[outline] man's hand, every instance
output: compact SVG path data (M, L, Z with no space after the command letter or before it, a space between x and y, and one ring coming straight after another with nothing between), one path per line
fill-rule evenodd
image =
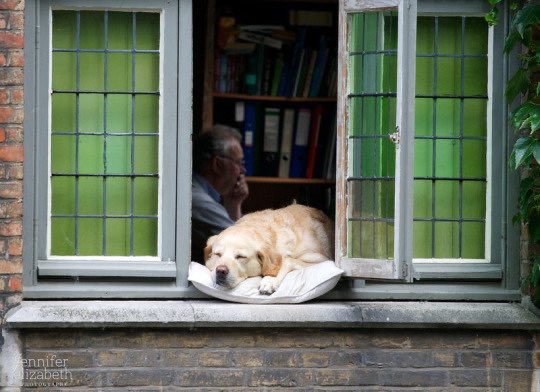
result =
M241 207L244 200L248 197L249 193L249 189L244 175L240 174L232 191L228 194L222 196L222 200L223 204L229 215L231 219L236 221L242 216Z

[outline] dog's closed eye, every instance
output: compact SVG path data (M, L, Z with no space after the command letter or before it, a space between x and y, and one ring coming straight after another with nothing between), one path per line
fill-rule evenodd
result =
M247 260L247 256L239 254L238 253L235 257L236 260L243 261Z
M223 255L219 252L217 252L212 254L215 256L220 257Z

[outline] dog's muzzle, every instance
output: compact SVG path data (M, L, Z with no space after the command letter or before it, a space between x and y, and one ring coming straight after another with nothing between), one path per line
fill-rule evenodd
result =
M229 287L228 280L229 270L227 266L223 265L220 265L216 267L215 274L216 280L216 284L221 285L219 286Z

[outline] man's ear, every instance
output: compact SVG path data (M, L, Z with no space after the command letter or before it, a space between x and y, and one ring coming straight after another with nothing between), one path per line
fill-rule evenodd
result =
M204 261L206 262L208 259L212 250L212 246L215 240L216 236L217 235L215 235L208 238L206 247L204 249Z
M223 169L223 161L219 156L215 155L213 155L210 161L210 162L209 166L213 173L222 173Z
M267 248L257 252L257 256L261 263L261 270L262 276L276 276L281 267L282 260L281 255Z

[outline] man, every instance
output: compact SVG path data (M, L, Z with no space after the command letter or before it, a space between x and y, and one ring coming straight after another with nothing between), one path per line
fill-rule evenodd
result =
M203 262L203 250L209 237L218 233L231 225L242 216L242 204L249 193L245 177L244 160L240 133L233 128L217 125L210 130L199 134L193 139L193 167L192 196L192 260Z

